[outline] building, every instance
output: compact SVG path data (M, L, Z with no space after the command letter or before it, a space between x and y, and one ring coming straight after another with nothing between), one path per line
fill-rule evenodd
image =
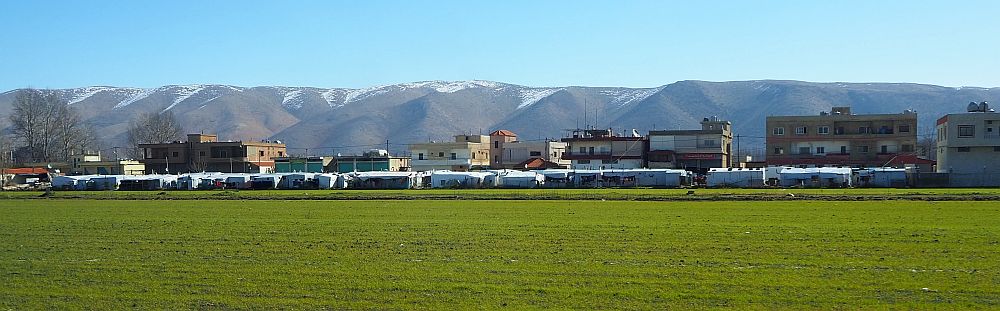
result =
M561 158L566 149L566 143L555 141L542 141L532 142L518 141L516 134L508 130L499 130L490 134L490 139L491 143L490 150L491 160L490 167L494 169L522 169L538 167L569 167L570 161ZM532 161L539 158L542 161Z
M456 135L453 142L433 142L410 145L412 171L443 170L464 171L489 168L490 162L490 151L489 136L483 135Z
M633 132L633 136L616 136L611 129L599 129L581 130L573 130L571 137L561 139L568 145L562 158L570 162L570 169L618 169L643 168L645 164L646 139Z
M937 134L937 173L948 173L949 185L959 187L969 187L1000 186L1000 115L990 109L987 102L978 104L974 103L969 104L967 113L948 114L938 119L936 128Z
M274 159L286 156L286 145L277 141L246 142L238 141L218 141L217 135L197 134L188 134L186 142L175 141L171 143L149 144L140 144L139 147L143 149L144 155L142 161L145 165L147 173L214 172L261 173L274 172Z
M681 169L706 174L710 168L725 168L731 166L732 132L730 121L720 120L717 116L705 119L701 122L702 130L674 130L650 131L648 136L649 150L646 157L649 168L658 168Z
M145 174L145 166L142 162L135 160L117 160L115 161L89 161L74 163L73 167L71 168L70 173L76 175L90 175L94 174L103 175L141 175Z
M355 172L390 171L393 172L410 171L410 157L391 156L386 150L379 150L373 150L359 156L337 156L327 169L328 172L336 172L340 173Z
M280 157L274 159L274 172L279 173L291 173L295 172L312 173L322 173L327 172L327 167L334 161L334 157L312 156L308 157Z
M766 121L767 134L766 139L767 152L766 157L767 164L773 166L796 166L811 167L834 166L867 167L902 166L918 160L914 153L917 140L917 112L908 110L898 114L878 114L858 115L852 114L849 107L834 107L830 112L824 112L814 116L767 116Z

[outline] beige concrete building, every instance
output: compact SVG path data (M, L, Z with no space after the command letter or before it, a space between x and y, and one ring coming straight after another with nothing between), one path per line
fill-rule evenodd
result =
M490 167L494 169L536 169L533 164L533 159L540 159L544 161L538 163L547 163L551 166L562 167L568 167L571 161L562 159L566 149L566 143L555 141L541 141L533 142L519 141L516 134L508 130L499 130L490 134L491 146L490 152L491 158Z
M731 167L732 131L730 121L721 120L715 117L705 118L701 123L702 130L678 130L650 131L648 136L649 144L649 150L647 154L648 168L661 168L684 169L702 174L707 174L709 168Z
M453 142L434 142L410 145L411 159L410 164L413 171L445 170L464 171L490 168L490 137L485 135L456 135Z
M969 187L1000 186L1000 114L991 111L986 103L978 104L973 103L968 106L969 113L948 114L938 119L936 128L937 134L937 173L949 173L950 186ZM973 104L978 105L973 112Z
M253 142L231 141L218 141L217 135L197 134L188 134L186 142L178 142L159 144L142 144L138 146L144 150L144 157L141 161L145 164L147 173L222 172L253 173L269 173L274 171L275 163L273 159L287 156L286 147L283 143L269 141Z
M877 167L890 165L901 166L917 160L914 152L917 139L917 112L907 111L897 114L880 114L856 115L851 113L850 107L834 107L831 111L812 116L770 116L766 118L767 133L766 138L767 149L766 160L768 165Z
M626 136L615 136L611 129L593 129L591 130L575 130L570 137L561 139L567 144L563 159L570 161L570 168L577 169L619 169L644 168L644 159L646 148L646 141L644 137Z

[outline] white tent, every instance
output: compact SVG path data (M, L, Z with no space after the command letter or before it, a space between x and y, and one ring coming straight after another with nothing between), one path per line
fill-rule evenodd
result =
M279 173L281 176L278 187L280 189L306 189L311 188L313 184L314 186L316 173Z
M51 184L52 188L59 190L86 190L89 180L94 177L99 175L80 175L78 176L57 176L53 177Z
M547 188L565 188L572 187L572 181L573 171L566 169L550 169L546 170L534 171L543 176L544 180L541 186Z
M852 172L850 168L783 168L780 172L780 185L784 187L851 187L851 178Z
M346 174L326 173L316 174L317 186L321 189L343 189L347 188L348 184L348 178L352 175Z
M250 189L276 189L282 177L281 175L277 174L260 174L256 175L252 175L250 182Z
M178 176L174 175L158 175L126 175L119 179L119 183L118 190L125 190L137 191L141 190L151 190L174 189L177 187L178 180Z
M484 172L457 172L440 170L442 171L431 171L431 188L477 188L490 187L491 185L485 183L486 178L492 175L492 173Z
M90 178L87 183L87 189L92 190L117 190L121 179L124 175L101 175Z
M669 169L622 169L620 170L606 170L601 172L601 186L606 187L678 187L689 184L687 182L688 172L683 170Z
M762 168L711 168L708 172L706 179L706 183L708 187L739 187L744 188L763 187L765 184L765 174L766 170Z
M866 169L862 169L858 171L858 186L865 187L903 187L907 186L907 175L905 169L897 168L870 168Z
M536 188L542 186L545 180L545 176L533 171L504 171L499 177L499 181L498 186L505 188Z
M572 173L572 179L574 187L585 188L589 188L602 187L601 182L602 170L574 170Z
M370 171L372 172L359 172L351 173L351 188L360 189L404 189L419 188L422 183L423 174L416 172Z

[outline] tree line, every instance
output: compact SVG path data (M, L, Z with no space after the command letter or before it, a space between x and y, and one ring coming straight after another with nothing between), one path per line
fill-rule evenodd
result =
M24 89L16 93L8 120L7 135L0 136L0 150L3 154L0 158L6 163L22 164L28 163L71 162L73 158L86 154L95 154L102 151L102 147L106 145L100 139L96 128L83 119L78 109L70 105L55 92L50 90ZM136 115L130 122L127 130L123 155L116 155L117 158L142 159L143 153L137 145L147 143L159 143L179 140L183 133L182 127L170 111L164 112L147 112Z

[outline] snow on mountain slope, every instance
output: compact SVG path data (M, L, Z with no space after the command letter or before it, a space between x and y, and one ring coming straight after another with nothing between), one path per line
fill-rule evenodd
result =
M292 90L285 93L283 97L282 104L283 107L291 109L298 109L302 107L303 103L301 98L303 91L299 89L295 90Z
M523 88L519 90L522 101L520 105L515 109L520 109L528 107L536 103L542 99L551 95L563 89L561 88Z
M618 107L622 107L632 103L641 101L658 92L664 88L662 87L656 87L658 88L640 89L619 89L599 91L602 94L613 98L609 103L611 106Z
M85 87L83 88L78 88L69 90L69 95L71 96L67 101L67 105L71 105L85 100L98 93L104 91L117 89L113 87Z
M120 109L125 107L140 100L144 99L153 94L162 88L149 88L145 89L139 88L123 88L119 90L126 95L125 99L116 104L113 109Z
M205 86L199 85L189 85L187 86L177 86L173 88L172 92L175 97L174 101L167 107L163 110L164 112L170 110L178 104L186 100L192 96L200 92L205 89Z

